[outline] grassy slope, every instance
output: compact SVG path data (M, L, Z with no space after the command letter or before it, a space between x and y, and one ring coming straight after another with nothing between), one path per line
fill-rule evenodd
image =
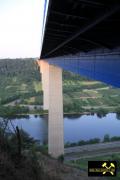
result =
M11 60L7 59L5 60L0 60L0 101L2 104L6 104L13 101L13 100L20 99L20 103L23 104L42 104L42 90L41 86L39 70L38 71L33 59L17 59ZM64 112L80 112L82 108L86 111L87 111L92 108L92 110L98 108L102 108L107 109L110 111L114 111L116 107L118 107L120 103L120 89L114 88L105 84L95 81L91 81L88 79L84 77L67 72L63 71L63 81L64 103Z

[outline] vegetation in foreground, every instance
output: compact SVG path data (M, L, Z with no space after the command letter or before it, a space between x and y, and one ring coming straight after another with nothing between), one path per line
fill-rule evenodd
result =
M43 95L41 82L41 78L39 70L35 63L34 59L4 59L0 61L0 113L4 111L4 107L9 106L14 106L13 110L15 114L23 113L21 114L30 113L36 114L48 113L43 111L42 112L43 99ZM79 76L69 72L63 71L63 81L64 109L64 113L76 113L78 114L87 112L88 113L97 113L100 117L105 115L109 112L117 112L119 119L120 115L120 89L114 88L105 84L95 81L89 80L88 78ZM22 106L19 112L17 107L21 107ZM12 110L8 107L9 111Z
M9 121L11 120L4 119L0 119L0 180L23 180L21 179L30 180L74 180L82 180L80 179L86 180L87 175L88 174L84 172L63 164L64 157L62 155L56 160L48 156L44 155L46 153L46 149L44 146L44 148L39 145L37 141L33 140L28 134L18 128L13 126L13 131L12 133L9 129L8 122Z
M35 179L36 180L40 177L41 173L41 169L36 159L36 154L34 153L34 149L37 148L37 142L32 138L28 136L28 134L21 130L21 132L18 127L14 127L13 125L13 131L12 133L9 129L8 122L11 120L3 119L1 120L0 121L0 179L3 180L19 180L23 179L27 180L31 180ZM24 153L23 153L26 149L29 153L29 156L24 155Z

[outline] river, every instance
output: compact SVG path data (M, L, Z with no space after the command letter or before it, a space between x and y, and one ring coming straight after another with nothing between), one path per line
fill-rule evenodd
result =
M92 138L98 138L103 139L103 138L105 134L109 134L111 136L109 137L116 136L120 136L120 121L117 117L116 113L110 113L103 117L101 118L96 115L97 114L91 115L86 115L78 116L80 115L75 116L73 115L65 116L64 119L64 142L77 142L81 140L88 140ZM46 114L45 116L30 115L27 117L22 117L18 119L17 118L13 119L12 123L20 128L21 128L26 131L29 135L35 139L40 141L41 143L46 142L47 142L48 136L48 122ZM12 130L12 126L9 124L10 129Z

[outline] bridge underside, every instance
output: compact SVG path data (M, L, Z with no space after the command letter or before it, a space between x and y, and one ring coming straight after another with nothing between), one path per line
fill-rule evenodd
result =
M49 0L48 12L45 27L45 31L43 39L43 43L41 55L41 59L67 55L80 53L84 53L92 51L93 52L99 49L104 49L111 52L115 48L120 46L120 25L119 27L120 21L120 1L116 0L78 0Z
M47 60L51 64L56 65L62 68L91 78L97 80L110 84L117 87L120 87L120 25L120 1L116 0L79 0L49 0L48 12L45 25L45 29L43 39L43 44L40 58Z
M67 57L59 57L46 59L46 61L50 64L52 64L62 68L62 69L70 71L74 73L78 74L91 78L91 79L101 81L110 85L120 88L120 52L107 53L101 52L99 53L95 54L89 54L78 56L76 55Z
M57 157L64 153L63 136L63 113L62 90L62 71L58 67L89 77L93 79L102 81L115 86L120 87L120 25L120 1L116 0L53 0L49 0L49 4L48 8L47 19L45 15L44 17L43 24L43 38L42 36L43 44L40 59L43 59L43 67L42 78L43 83L44 97L44 108L48 107L49 113L49 152L52 156ZM45 8L44 15L47 7L45 2ZM42 61L38 61L40 65ZM48 3L48 0L44 1Z

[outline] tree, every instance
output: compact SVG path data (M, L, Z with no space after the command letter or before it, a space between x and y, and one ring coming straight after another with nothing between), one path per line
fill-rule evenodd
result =
M103 142L110 142L110 138L108 134L107 133L104 137Z

